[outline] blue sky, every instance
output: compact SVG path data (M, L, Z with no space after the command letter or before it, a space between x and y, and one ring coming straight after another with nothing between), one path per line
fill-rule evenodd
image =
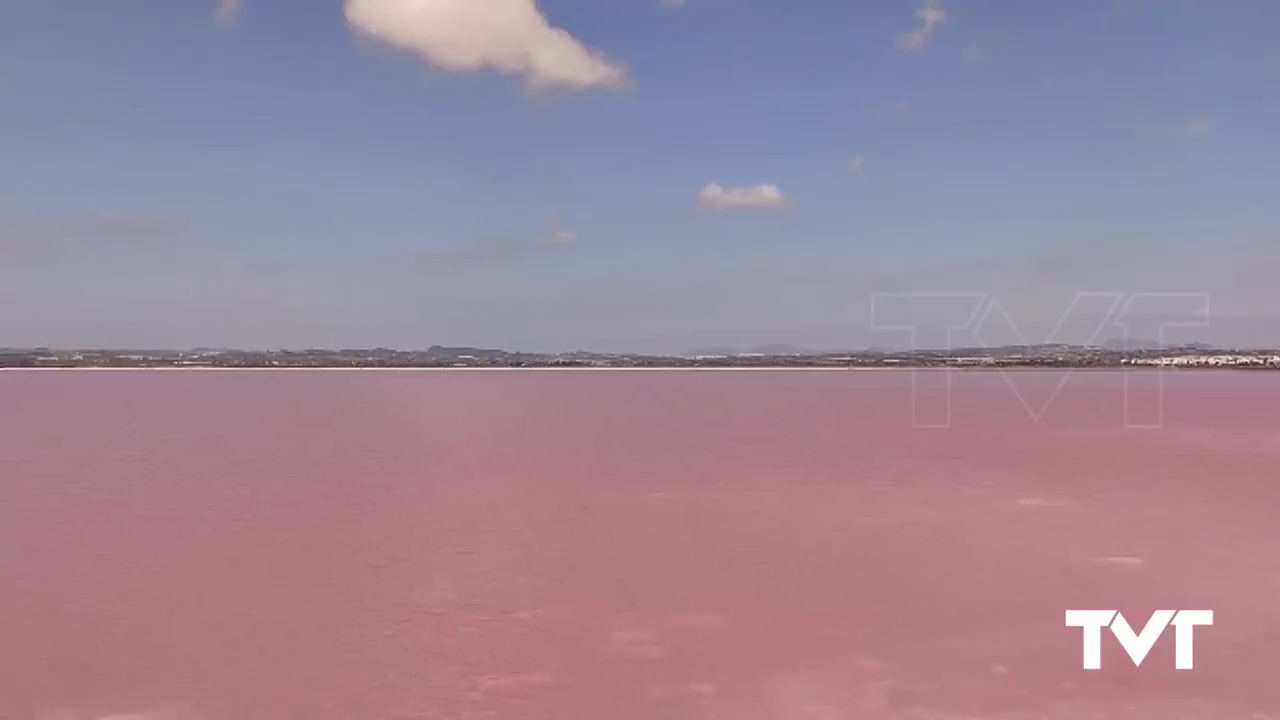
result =
M844 348L894 344L869 319L870 298L879 292L973 292L996 298L1028 339L1044 339L1079 292L1192 293L1212 298L1212 322L1195 337L1230 344L1280 345L1280 140L1280 48L1273 41L1280 5L1269 1L1150 0L876 2L751 0L428 0L182 0L9 0L0 17L0 345L326 347L468 344L536 350L585 349L671 351L775 343Z

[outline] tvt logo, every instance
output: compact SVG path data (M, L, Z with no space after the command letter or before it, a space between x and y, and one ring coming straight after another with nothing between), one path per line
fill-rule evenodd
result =
M1067 610L1065 615L1067 627L1079 627L1083 629L1083 659L1082 668L1086 670L1097 670L1101 668L1101 632L1103 627L1109 627L1136 667L1140 665L1169 624L1175 627L1175 669L1190 670L1194 665L1193 634L1195 626L1211 626L1213 622L1213 610L1156 610L1141 631L1137 634L1118 610Z
M991 348L1067 345L1107 346L1119 341L1122 347L1139 346L1138 338L1148 339L1163 347L1172 329L1209 326L1210 296L1205 293L1078 292L1052 324L1041 322L1034 332L1019 325L1001 300L983 293L919 292L874 293L870 300L870 328L896 334L895 345L907 341L910 350L929 354L952 354L967 347L963 364L983 364ZM943 429L952 427L952 365L944 364L940 377L933 370L911 367L912 427ZM1125 373L1121 376L1124 428L1162 428L1164 420L1164 372L1149 373ZM1071 367L1061 368L1051 375L1008 372L997 365L993 366L1033 422L1041 423L1074 372ZM1043 321L1055 317L1040 299L1030 303Z

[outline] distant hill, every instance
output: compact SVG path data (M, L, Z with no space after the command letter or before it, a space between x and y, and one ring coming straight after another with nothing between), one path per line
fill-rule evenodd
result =
M739 348L728 346L708 346L696 349L686 353L691 356L729 356L741 354L743 351Z
M816 349L783 343L774 343L752 346L745 349L739 347L725 346L710 346L697 349L687 353L692 356L724 356L759 355L780 357L785 356L816 356L840 354L851 354L859 351L840 348L836 349Z
M1131 350L1158 350L1163 348L1163 344L1153 341L1140 338L1115 337L1104 341L1101 346L1103 349L1116 351Z
M748 352L770 356L805 355L817 355L823 353L788 344L768 344L754 347Z
M434 345L428 348L425 354L430 358L445 360L455 360L474 359L490 361L516 361L538 359L544 356L534 353L512 352L500 349L469 347L451 347Z
M1163 344L1148 339L1119 337L1106 340L1101 347L1107 350L1118 351L1146 351L1172 349L1198 351L1209 351L1218 350L1215 346L1205 343L1196 342L1179 344Z

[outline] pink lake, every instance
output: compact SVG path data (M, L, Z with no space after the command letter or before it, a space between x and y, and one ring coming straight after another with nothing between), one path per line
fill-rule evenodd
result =
M783 371L5 371L0 372L0 718L7 720L380 720L384 718L554 720L1160 719L1280 719L1280 373L1195 371L1169 374L1096 372L1060 373ZM1136 668L1110 634L1103 637L1102 670L1081 670L1081 631L1063 625L1065 609L1119 609L1138 628L1156 608L1214 610L1215 625L1196 630L1194 670L1174 670L1172 630Z

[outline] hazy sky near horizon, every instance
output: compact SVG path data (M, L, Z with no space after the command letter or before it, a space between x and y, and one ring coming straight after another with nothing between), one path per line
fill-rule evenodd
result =
M1210 324L1185 336L1220 343L1280 346L1280 44L1280 4L1269 0L1081 0L1077 2L770 0L285 0L9 0L0 6L0 346L239 347L482 345L543 351L573 349L660 351L783 343L836 348L903 344L871 326L871 297L881 292L980 293L996 300L1028 341L1045 341L1079 292L1179 293L1211 300Z

